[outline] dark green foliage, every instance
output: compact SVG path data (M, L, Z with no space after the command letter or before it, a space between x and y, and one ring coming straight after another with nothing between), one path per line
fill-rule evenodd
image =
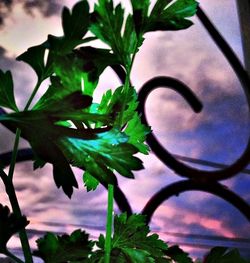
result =
M131 87L128 92L125 97L124 87L122 86L113 91L115 92L113 94L111 90L109 90L104 94L100 103L97 107L97 112L110 115L114 121L113 125L116 127L120 125L126 127L124 131L128 138L128 142L136 147L141 153L147 154L149 150L148 146L144 144L145 138L146 140L146 135L150 132L150 128L147 127L141 123L141 119L136 111L138 105L137 96L135 90Z
M82 0L75 4L72 9L72 12L66 7L63 8L62 17L62 24L65 38L71 39L72 40L76 39L80 39L86 34L88 30L89 18L89 6L87 1L86 0Z
M128 217L125 212L123 214L115 216L114 223L114 234L112 240L111 262L113 263L117 262L121 263L132 262L130 263L138 262L136 263L155 262L169 262L167 258L164 257L164 254L167 249L167 244L158 238L157 234L150 234L149 227L146 225L144 216L138 214L134 214ZM105 238L101 235L97 244L100 249L96 253L93 257L93 262L103 262L102 259L104 253L103 251Z
M189 257L188 253L184 252L179 246L175 245L176 246L172 246L168 247L168 248L165 253L168 258L172 260L176 263L193 263L192 259Z
M139 116L138 113L135 113L133 117L129 122L125 130L125 133L128 135L129 139L128 141L129 143L134 145L139 151L140 152L144 154L148 154L149 150L149 149L148 145L144 144L144 143L146 139L146 135L150 132L150 128L142 124Z
M125 246L129 248L137 248L142 250L146 250L151 256L158 257L164 255L163 250L167 249L167 245L162 241L158 239L158 235L156 234L149 235L150 230L149 229L145 222L145 217L141 215L135 214L128 217L125 212L123 214L115 216L114 223L114 234L112 242L114 248L121 248Z
M86 108L90 106L92 102L92 97L82 94L81 90L81 86L77 83L79 85L69 85L69 81L68 77L61 80L61 78L57 76L53 76L49 79L51 79L51 84L47 90L44 94L35 105L32 110L41 110L52 111L60 113L67 111L67 112L71 112L74 110L80 110ZM71 78L72 82L75 81ZM67 97L67 100L64 99Z
M114 54L122 65L127 69L131 63L131 57L137 52L143 41L143 34L150 31L165 30L178 30L190 27L194 23L187 19L195 14L197 6L197 2L194 0L180 0L174 1L158 0L154 6L151 13L149 15L149 10L150 0L132 0L131 2L133 10L133 15L129 14L125 19L124 10L120 4L114 6L113 0L99 0L95 7L94 11L91 16L91 22L90 29L93 34L101 40L110 46Z
M5 74L1 69L0 71L0 106L6 107L11 109L15 111L18 111L15 100L13 90L13 82L12 75L10 71L5 72Z
M142 124L136 110L138 104L135 89L126 84L118 88L114 92L108 91L103 97L100 104L92 103L92 97L100 76L106 67L118 64L124 65L128 75L132 65L132 60L143 40L143 33L152 30L158 30L160 23L164 23L166 29L170 29L169 24L179 23L178 30L182 27L181 21L191 21L184 19L194 14L196 6L195 0L179 0L174 3L158 0L149 16L149 9L150 1L132 1L133 15L129 14L126 19L121 4L114 6L113 0L99 0L90 18L88 1L84 0L77 3L71 11L67 8L62 9L62 24L64 35L60 37L49 36L48 40L41 45L30 48L17 59L27 63L34 69L40 82L50 76L51 85L30 112L19 113L0 119L4 121L8 121L21 129L24 137L28 139L36 155L35 168L43 166L47 162L52 163L55 182L58 187L62 186L65 193L70 197L73 192L73 187L77 187L77 183L69 164L72 164L85 170L84 182L88 190L95 189L98 182L117 184L113 170L126 177L133 178L132 171L143 168L141 161L133 155L139 151L146 154L149 148L143 143L150 130ZM89 29L98 38L110 46L111 50L88 47L83 47L72 52L76 46L93 38L82 39ZM45 49L50 49L46 64L44 63ZM69 121L73 122L77 129L72 128ZM10 105L14 109L12 98ZM11 84L10 78L8 74L8 79Z
M87 33L89 25L89 17L90 19L89 10L89 6L87 0L82 0L75 4L71 12L67 7L64 7L62 14L62 24L63 28L64 36L58 37L51 35L48 36L48 40L44 44L45 47L50 49L55 53L61 55L69 53L78 45L95 39L96 38L90 38L82 39L85 34Z
M133 156L133 155L139 151L132 145L127 143L128 139L126 135L116 130L112 130L98 134L96 138L92 140L84 140L73 138L66 138L60 141L65 154L69 159L74 160L72 164L83 169L99 181L112 184L116 184L116 179L113 172L113 169L125 177L133 178L132 170L138 170L143 168L142 163L139 159ZM89 180L84 183L91 189L93 188L92 183L88 185Z
M87 73L89 82L94 82L98 81L100 76L106 67L113 65L120 64L115 55L111 53L111 50L105 49L95 48L90 46L86 46L74 51L74 52L79 60L78 64L85 73Z
M242 258L238 250L236 249L229 249L225 247L213 247L210 252L205 256L204 263L249 263L250 261L248 261Z
M94 191L97 187L99 185L99 181L88 172L84 172L83 177L83 181L87 191L92 191L92 190Z
M153 8L148 20L148 24L145 24L145 32L160 30L176 30L185 29L189 27L193 24L192 22L186 18L193 16L196 12L197 7L198 3L194 0L179 0L175 1L165 0L158 0Z
M99 2L95 5L94 12L91 16L91 24L90 29L93 34L101 40L110 46L114 54L122 65L126 68L128 68L131 62L131 55L137 50L135 50L137 39L135 32L134 25L130 22L132 21L131 16L128 18L125 27L125 31L123 34L122 29L124 22L124 9L121 4L114 6L113 0L99 0Z
M89 235L84 232L85 231L77 230L70 235L65 235L67 234L61 236L55 235L51 233L47 233L44 237L37 240L38 250L34 251L34 255L39 257L43 259L45 263L66 263L64 262L73 263L80 263L89 262L88 258L91 254L93 243L92 241L89 241Z
M78 91L61 98L59 90L56 97L52 95L48 98L45 94L41 102L34 107L40 110L35 110L11 114L7 116L9 121L21 129L23 135L30 143L35 154L42 163L48 162L53 164L53 174L57 187L61 186L66 194L70 197L73 192L73 187L77 187L77 183L70 167L69 163L81 168L86 171L100 182L116 184L116 179L113 172L113 169L126 177L133 178L132 170L138 170L143 168L141 161L132 155L138 152L137 148L128 142L128 136L116 129L99 128L95 129L88 128L76 129L58 125L58 121L63 121L68 120L85 122L89 121L96 122L110 122L108 115L103 115L92 113L84 112L80 109L88 108L91 103L91 97L82 94ZM89 186L91 190L94 186Z
M131 2L133 10L133 18L137 35L138 35L142 32L143 32L145 24L146 23L148 18L148 14L150 2L150 0L131 0Z
M14 213L10 213L10 211L8 207L1 204L0 205L0 253L6 254L7 250L6 245L10 238L15 234L26 227L29 223L29 222L25 216L17 217Z
M58 144L60 138L67 136L81 137L87 139L95 137L95 134L85 133L81 133L69 128L55 124L56 121L65 120L63 115L67 113L67 109L71 111L74 110L79 114L75 114L75 119L79 118L83 118L80 110L87 106L91 103L91 99L87 96L83 95L78 92L75 92L56 102L52 100L54 103L43 104L43 109L16 113L7 115L8 120L7 121L13 124L17 127L21 129L23 135L30 143L34 152L40 161L41 165L43 165L45 161L53 164L53 173L56 185L58 187L62 186L65 193L70 197L73 192L73 187L77 187L77 183L69 164L69 161Z
M138 105L137 97L136 92L131 86L126 94L124 86L122 86L118 88L112 93L111 89L109 90L104 94L100 103L100 105L98 105L98 112L105 114L109 114L111 115L113 120L114 120L113 124L116 128L116 126L120 126L122 127L130 121L134 115Z
M110 46L114 52L117 56L122 50L122 39L121 32L124 16L124 10L120 3L115 8L112 0L99 0L99 2L95 5L94 12L91 16L91 23L90 30L101 40Z
M124 50L126 54L127 52L126 56L128 63L132 62L131 59L131 55L129 54L132 54L132 58L139 50L139 48L142 44L144 39L139 33L136 33L136 29L137 31L139 30L134 22L134 18L130 13L127 18L125 23L125 27L123 35L123 40Z
M25 62L31 66L36 73L39 80L40 81L44 80L45 79L51 75L53 71L52 70L52 65L51 61L48 61L45 66L45 64L44 60L45 52L46 48L42 45L37 45L39 46L34 46L30 48L25 52L19 56L18 55L17 60Z

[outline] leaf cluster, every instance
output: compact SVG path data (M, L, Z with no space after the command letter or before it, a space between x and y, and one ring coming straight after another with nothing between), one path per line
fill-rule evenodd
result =
M146 225L144 216L138 214L134 214L128 217L126 213L115 216L114 221L114 232L112 240L111 248L111 262L123 263L128 262L136 262L140 263L151 262L169 262L165 256L165 251L168 249L167 244L160 240L157 234L151 234L148 226ZM100 235L97 245L99 249L93 257L93 262L103 262L104 252L104 247L105 239L103 235Z
M237 263L249 263L250 261L250 260L247 260L242 257L237 249L229 249L225 247L213 247L210 252L206 255L204 259L204 263Z
M120 63L127 69L131 62L131 54L133 56L138 50L144 40L143 36L146 32L161 30L177 30L189 28L193 23L188 18L195 14L198 3L194 0L179 0L175 1L171 0L157 0L151 11L149 14L150 0L131 0L132 10L133 8L133 14L129 14L126 19L124 9L121 4L115 6L112 0L99 0L95 6L94 11L91 16L91 24L90 28L91 32L110 47L112 51L117 57Z
M13 80L12 75L10 71L5 72L5 74L1 69L0 72L0 106L2 106L10 109L14 111L18 111L18 109L15 100L13 88Z
M29 223L29 222L25 216L18 216L15 214L10 212L10 209L6 206L2 206L4 205L0 204L0 253L6 254L7 252L7 243L12 236L18 232L26 227Z
M99 182L109 184L116 184L115 171L126 177L133 178L133 171L143 168L141 161L134 156L137 152L148 153L148 146L144 144L146 136L151 130L142 124L139 116L136 111L138 104L135 89L128 84L129 77L134 57L143 41L143 36L146 32L158 30L174 30L186 28L193 23L187 19L195 13L197 2L193 0L164 1L158 0L149 14L150 1L131 1L133 13L125 16L125 11L121 4L115 5L112 0L100 0L94 5L94 10L91 14L87 0L82 0L75 4L71 10L65 7L62 12L62 19L63 37L49 35L47 40L41 44L30 48L16 59L30 65L37 76L37 88L45 79L49 78L51 83L47 90L32 109L19 112L15 102L11 72L0 72L0 105L16 111L0 118L1 123L7 122L14 127L21 129L23 137L28 140L35 154L34 168L42 167L45 163L51 163L53 167L53 175L57 187L62 187L63 191L70 197L77 182L71 168L74 165L84 170L84 180L87 190L94 190ZM113 92L109 89L103 96L100 103L94 103L93 97L100 76L107 66L119 65L125 68L127 76L127 82ZM92 40L99 39L108 45L107 50L88 46L77 47ZM86 37L87 32L91 32L94 36Z
M70 197L73 192L73 188L78 186L70 165L74 165L81 168L85 171L85 181L88 190L96 188L87 183L90 179L86 180L86 176L96 182L116 184L116 178L113 171L115 170L124 176L133 178L132 170L138 170L143 167L141 161L132 155L138 152L138 148L129 141L129 136L114 125L117 108L105 109L93 112L92 96L100 75L107 66L118 63L116 57L107 50L84 47L79 50L72 51L75 47L83 42L83 38L88 30L90 21L89 7L87 1L81 1L73 7L72 11L64 7L62 14L63 37L49 36L47 41L38 46L32 47L16 59L28 63L34 70L40 83L49 76L51 83L44 94L31 110L13 113L0 118L1 123L7 122L13 126L21 129L23 137L29 141L35 154L34 168L42 167L47 161L53 165L53 175L57 187L62 187L64 192ZM13 83L10 72L0 72L0 86L2 94L0 104L17 111L13 93ZM109 97L109 104L118 104L116 95ZM46 61L45 54L47 49L49 53ZM81 86L84 80L84 88ZM127 104L131 103L127 99Z
M48 233L43 237L37 240L38 250L34 251L34 255L43 259L45 263L63 263L67 262L72 263L76 263L91 262L88 261L91 254L94 243L89 240L89 235L80 230L76 230L70 235L65 234L61 236L50 233Z

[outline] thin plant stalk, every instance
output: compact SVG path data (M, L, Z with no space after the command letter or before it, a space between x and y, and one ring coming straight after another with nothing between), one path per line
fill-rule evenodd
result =
M107 214L106 229L105 248L104 263L110 263L111 244L112 238L113 217L113 213L114 193L114 186L110 184L108 186L108 199ZM138 43L135 48L135 50L132 57L130 65L127 67L126 72L127 72L124 85L124 101L126 102L130 86L130 75L132 67L134 61ZM123 114L125 110L125 104L122 105L122 106L119 124L121 128L123 125Z
M113 211L114 193L114 186L110 184L108 186L108 198L107 213L106 232L105 247L105 251L104 262L106 263L110 263L111 244L112 236L113 218Z
M40 86L42 81L40 80L38 80L36 85L30 97L29 98L27 103L25 107L24 106L24 111L27 111L31 104Z
M5 184L5 185L7 192L12 208L13 211L16 215L21 217L22 215L21 211L15 191L13 183L13 176L16 162L16 158L17 154L19 141L21 133L20 129L17 129L13 152L12 153L12 157L8 175L8 184ZM29 244L28 237L25 229L24 229L19 232L19 235L26 263L33 263L33 261L31 251Z
M18 128L17 127L15 138L14 145L11 158L11 163L9 169L8 176L12 182L14 173L15 166L17 155L19 143L20 138L21 134L21 130Z
M8 176L8 180L6 184L5 185L7 192L12 208L13 211L16 215L21 217L22 215L21 211L15 191L15 189L13 183L13 178L15 167L17 154L18 150L19 142L21 134L21 130L18 128L16 131L16 133L14 145L12 153L11 162L9 169ZM19 232L19 235L25 260L26 263L33 263L33 259L26 230L24 229ZM23 111L27 111L40 86L41 82L42 81L38 81Z

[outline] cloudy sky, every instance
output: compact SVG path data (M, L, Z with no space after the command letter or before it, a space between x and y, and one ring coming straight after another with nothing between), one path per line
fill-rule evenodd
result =
M197 18L193 18L195 25L186 31L149 33L136 58L132 74L132 81L137 90L150 78L162 75L176 77L190 86L204 104L204 110L196 115L177 93L171 90L159 89L151 94L147 102L147 116L154 132L162 144L173 153L195 158L229 164L238 158L243 151L248 139L249 127L246 103L240 84L227 62L208 35ZM152 229L158 232L164 240L181 243L194 257L206 252L206 245L229 245L249 248L250 232L249 222L234 208L222 200L211 195L200 192L187 192L177 197L173 197L158 208L151 222ZM43 170L32 171L32 163L18 164L15 174L15 184L22 209L31 222L29 229L50 230L61 232L70 231L79 226L87 227L95 238L99 235L99 230L103 230L105 225L105 213L106 191L100 186L96 192L87 193L83 187L75 191L71 201L61 191L56 188L52 178L51 168L48 164ZM0 31L0 69L11 70L14 78L18 106L23 105L35 84L35 76L31 69L21 62L15 61L15 57L23 52L30 46L39 44L45 40L48 34L61 35L60 12L62 3L70 7L77 1L30 1L24 6L24 1L13 1L13 5L4 9L0 1L0 16L2 16ZM126 193L134 211L140 212L150 197L162 187L178 180L178 176L174 174L152 154L143 158L145 170L135 173L136 180L120 180L121 189ZM200 0L200 4L222 33L242 61L242 54L239 28L234 0ZM250 202L249 188L250 184L249 175L239 173L238 177L222 182ZM108 68L100 80L99 90L114 88L120 83ZM11 150L14 137L4 128L0 126L0 152ZM232 239L230 242L209 240L199 235L216 236L231 238L245 238L245 242L239 244ZM4 191L4 187L0 184L0 203L9 204ZM82 172L75 169L80 185ZM199 244L200 249L187 245L191 243ZM26 142L22 141L21 146L27 146ZM33 245L37 236L32 237ZM121 1L126 6L129 1ZM197 235L195 240L190 234ZM15 246L16 239L11 243Z

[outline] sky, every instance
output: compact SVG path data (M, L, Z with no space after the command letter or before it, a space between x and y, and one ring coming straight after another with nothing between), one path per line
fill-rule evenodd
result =
M196 17L193 17L194 26L185 31L147 33L145 41L136 58L132 73L132 82L137 90L149 79L156 76L168 76L175 77L188 84L204 104L204 110L196 115L179 95L173 91L159 88L149 96L146 105L147 117L154 132L164 147L175 154L228 164L236 160L244 150L249 134L249 117L245 98L238 80L225 59L208 35ZM222 245L243 247L246 254L246 248L250 249L250 226L248 221L233 207L217 197L201 192L186 192L165 202L157 209L151 222L151 228L167 241L180 243L194 257L200 256L206 252L207 246ZM54 184L50 165L46 165L43 169L33 171L31 162L17 165L15 173L15 185L23 212L30 221L28 228L44 231L68 232L81 226L88 229L95 238L105 227L105 213L107 193L101 186L94 192L87 193L82 184L81 179L82 172L74 168L80 188L74 192L71 201ZM15 1L10 12L2 12L3 23L0 29L0 69L11 70L13 75L18 106L22 106L27 99L35 83L35 75L25 63L15 61L15 57L25 51L28 47L42 43L48 34L61 35L60 12L62 3L70 7L77 1L35 1L24 9L21 1ZM135 180L119 178L120 185L130 201L133 211L139 213L150 197L164 186L181 179L156 158L151 152L148 156L139 156L143 159L145 169L135 173ZM200 0L201 6L217 26L238 56L242 60L241 42L236 10L235 0L210 1ZM222 182L250 203L250 175L240 174L235 177ZM111 70L107 68L100 80L97 97L106 89L118 87L119 81ZM11 150L13 143L13 135L0 126L0 152ZM3 185L0 185L0 203L9 204ZM204 235L231 238L230 242L223 240L218 241L206 239ZM34 246L38 234L32 233L32 245ZM244 242L238 243L232 238L246 238ZM10 244L15 248L17 239L13 238ZM21 141L21 147L27 146L26 141ZM194 243L199 244L199 248L188 245ZM44 82L42 91L49 84ZM129 1L121 1L127 7Z

